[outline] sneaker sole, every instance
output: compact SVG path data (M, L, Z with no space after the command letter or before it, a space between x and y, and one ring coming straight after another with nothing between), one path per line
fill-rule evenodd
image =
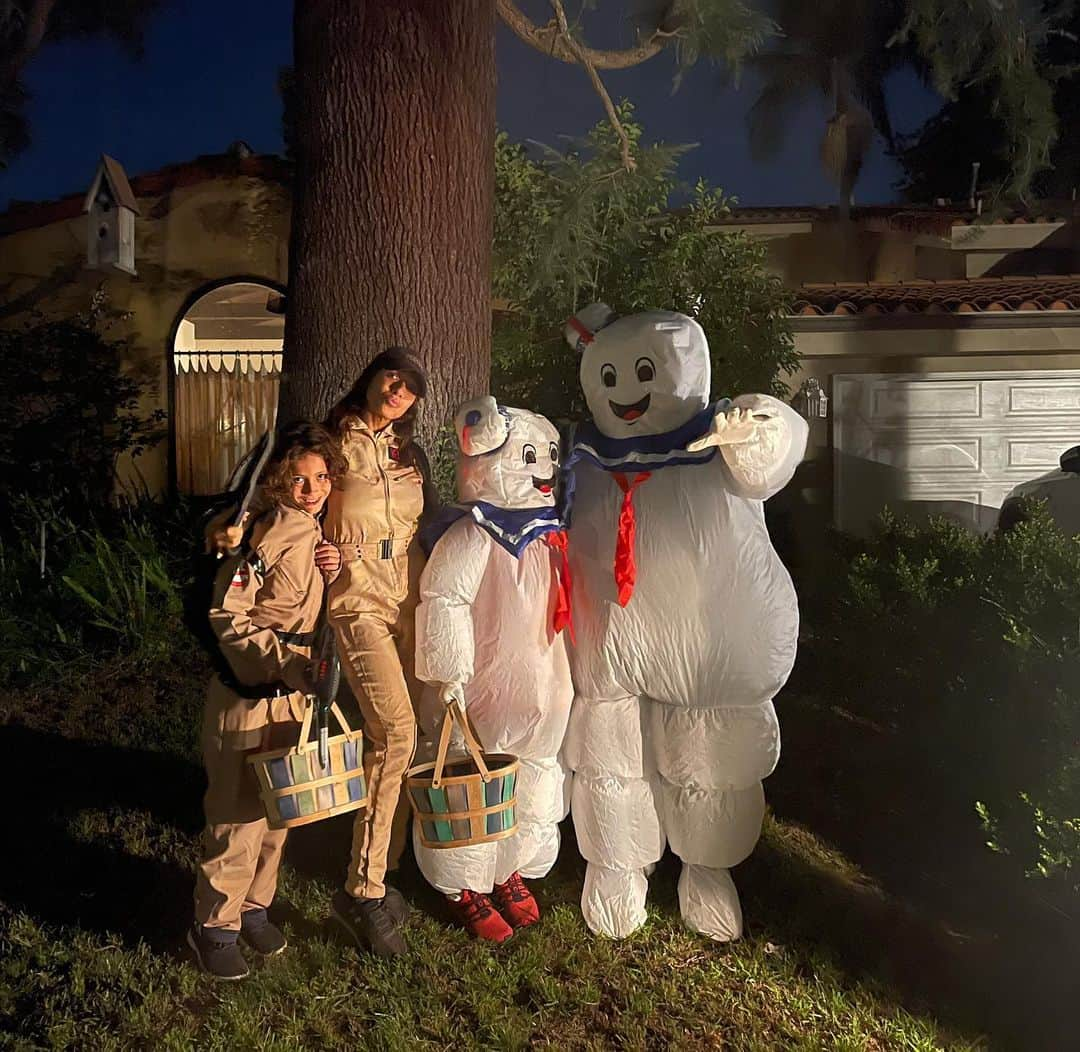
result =
M256 947L241 933L238 940L253 953L262 959L269 959L280 955L287 949L289 944L286 940L283 945L277 949L268 953L262 952Z
M250 975L249 971L239 975L233 976L223 976L217 975L210 971L205 964L198 946L189 930L186 937L187 943L195 955L196 961L201 971L216 981L227 982L236 982L242 980Z

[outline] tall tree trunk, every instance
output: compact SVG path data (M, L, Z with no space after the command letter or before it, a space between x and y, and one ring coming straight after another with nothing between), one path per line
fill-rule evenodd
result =
M429 397L421 418L421 429L429 435L459 401L488 389L491 335L490 267L493 203L493 145L495 121L494 0L296 0L294 19L297 163L291 233L284 372L278 420L321 418L377 353L391 345L412 348L432 371Z

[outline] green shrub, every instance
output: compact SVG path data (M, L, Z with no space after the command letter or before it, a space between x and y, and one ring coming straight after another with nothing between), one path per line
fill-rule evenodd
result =
M191 551L193 531L192 512L183 501L164 505L147 500L99 509L77 522L67 512L71 495L60 493L45 501L25 496L15 499L0 533L0 675L17 682L30 682L46 675L55 679L108 655L121 655L134 666L150 668L171 655L182 632L182 597L192 569L184 554Z
M712 356L714 395L728 395L749 390L784 394L783 376L798 365L787 315L789 297L778 278L766 272L766 247L742 234L717 232L716 221L729 213L731 201L720 192L699 182L681 208L675 166L688 147L642 144L643 131L626 102L619 108L622 122L634 144L637 169L631 173L622 166L620 144L608 122L597 125L584 140L561 153L548 148L537 160L502 134L497 139L493 292L512 308L495 314L491 389L503 402L530 407L554 419L581 417L584 411L576 357L564 343L562 332L566 319L589 302L604 301L620 314L665 308L694 316L706 331Z
M132 352L127 341L108 339L108 321L99 303L87 314L55 323L35 316L22 327L0 330L0 358L4 363L0 394L0 465L7 485L0 497L0 509L7 508L9 494L28 494L43 498L60 492L71 496L66 510L78 518L84 510L105 504L113 495L116 459L123 453L136 454L162 438L164 414L160 410L144 415L139 408L140 399L151 389L151 381L132 371Z
M1006 534L981 538L942 518L920 526L885 516L869 541L838 538L833 590L802 597L809 626L800 683L851 713L890 729L890 748L899 749L912 779L931 782L943 799L956 802L989 833L989 846L1008 857L1019 870L1080 889L1080 538L1066 538L1041 507L1025 523Z

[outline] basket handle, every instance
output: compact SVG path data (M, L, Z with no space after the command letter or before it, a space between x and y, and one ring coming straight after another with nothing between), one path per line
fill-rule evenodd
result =
M318 703L315 695L309 694L305 696L306 704L298 740L298 746L304 746L309 740L313 715ZM352 730L336 701L330 705L330 711L336 719L342 730L347 734L351 734Z
M466 713L460 700L455 699L446 705L446 711L442 725L432 781L432 788L440 788L444 771L453 723L457 722L462 732L466 747L484 782L489 782L492 777L483 758L482 751L472 729Z

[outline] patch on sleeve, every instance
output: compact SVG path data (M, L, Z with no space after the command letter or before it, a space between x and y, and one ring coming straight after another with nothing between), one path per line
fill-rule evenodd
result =
M247 587L249 582L249 570L247 562L241 562L234 573L230 587L234 589L243 589Z
M399 447L395 445L388 446L388 454L391 461L400 462L400 451Z

